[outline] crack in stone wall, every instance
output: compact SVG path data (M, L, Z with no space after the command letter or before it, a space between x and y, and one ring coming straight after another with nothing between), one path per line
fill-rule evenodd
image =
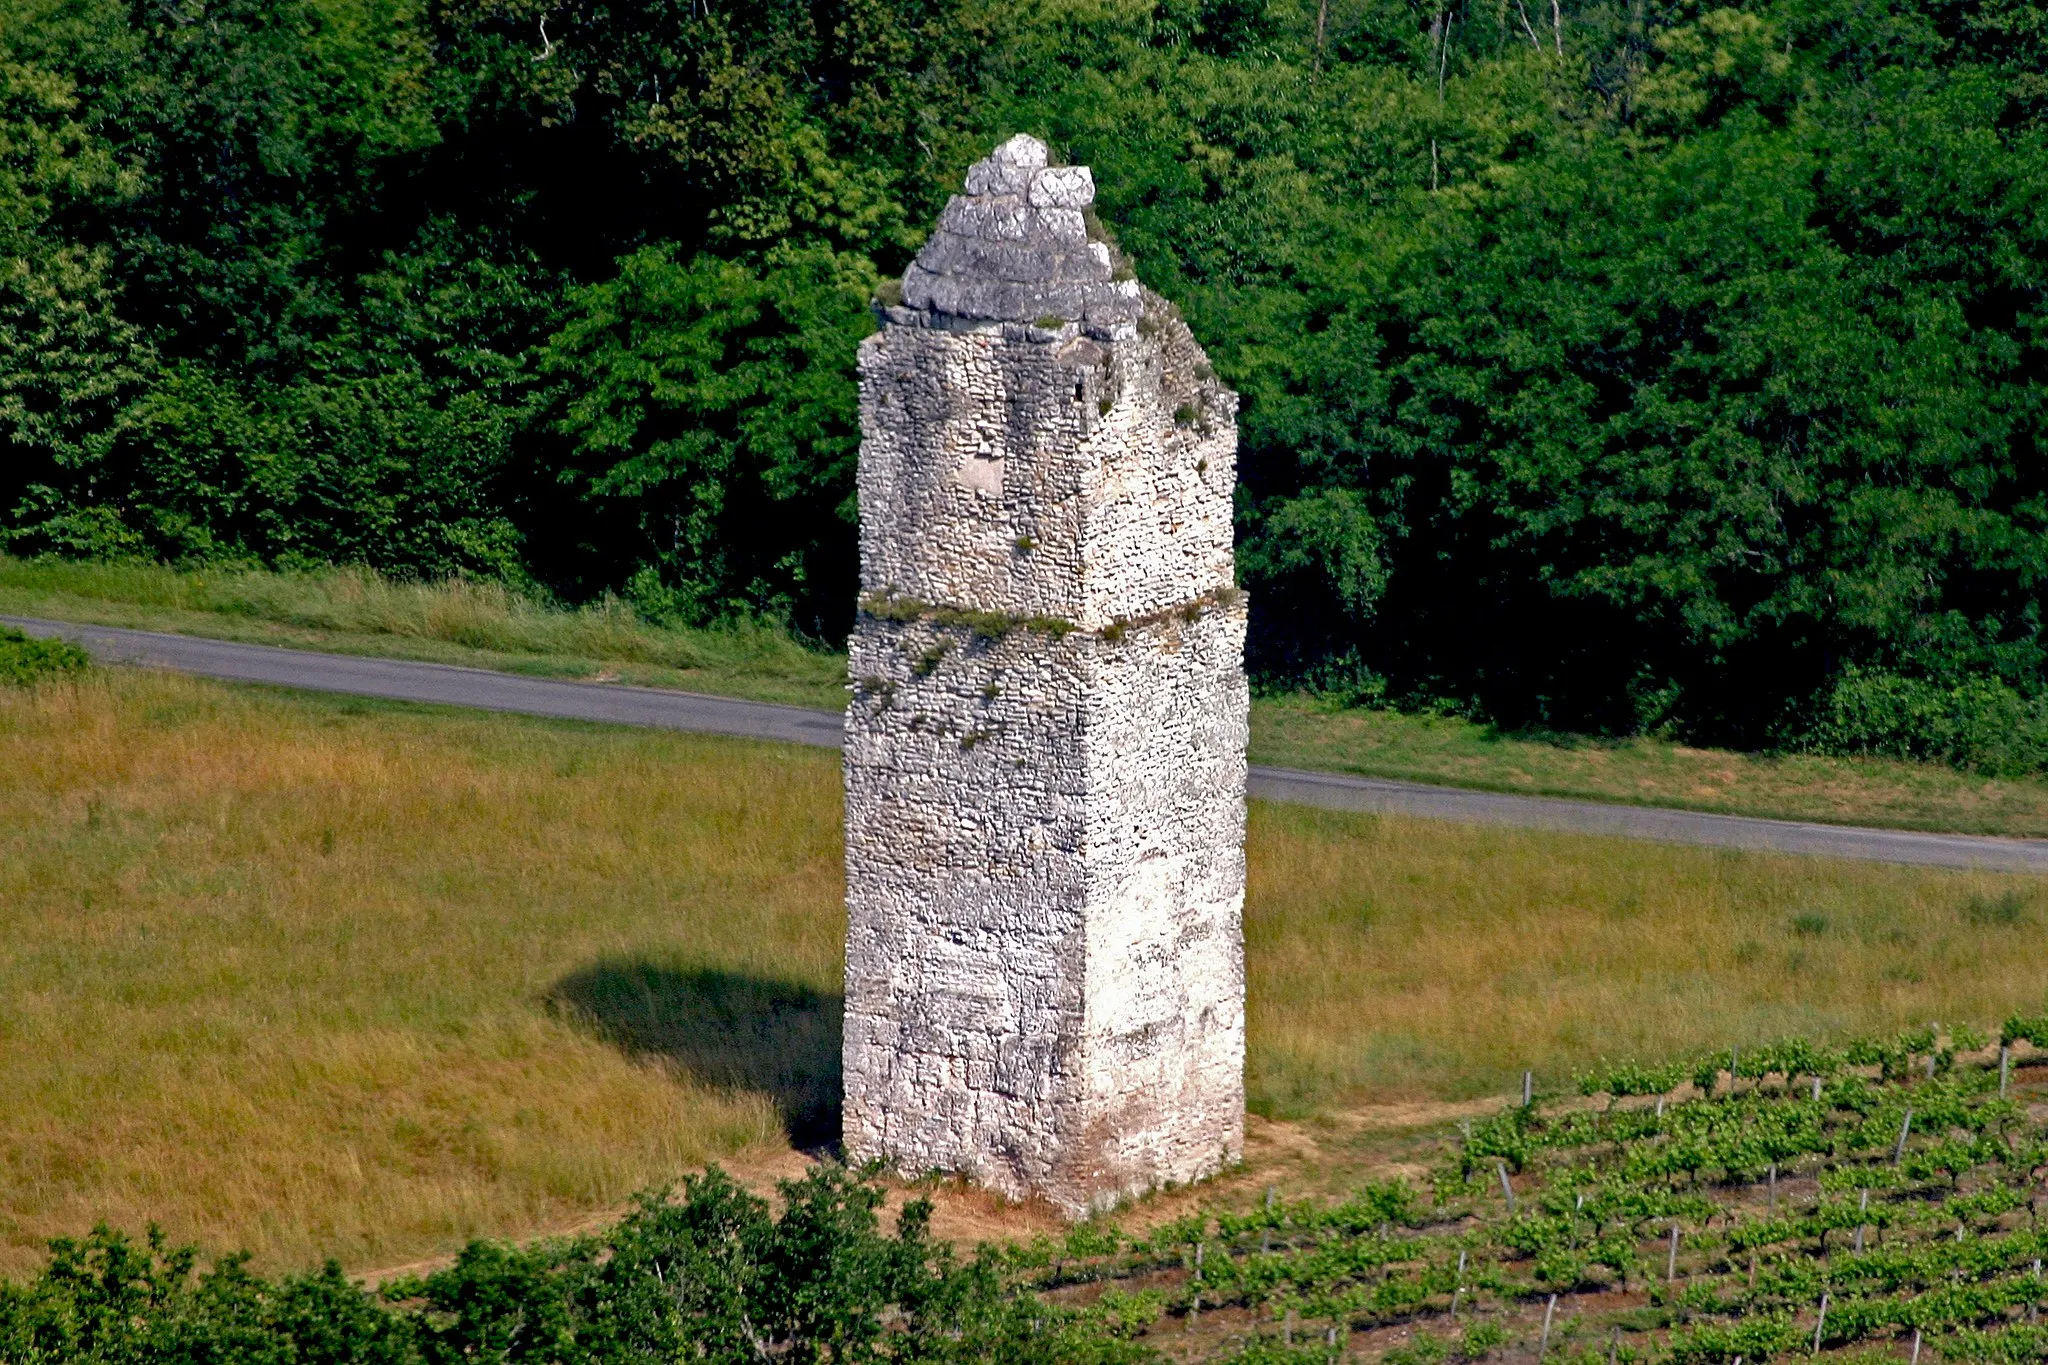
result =
M1218 383L1177 311L1121 274L1112 250L1086 236L1093 181L1085 167L1049 167L1043 145L1017 137L975 166L860 355L863 441L859 477L863 601L920 608L863 610L852 641L846 758L848 907L845 1142L849 1158L963 1173L1009 1196L1040 1195L1075 1216L1165 1183L1196 1179L1236 1159L1242 1145L1243 978L1241 928L1247 691L1242 668L1245 610L1230 556L1236 397ZM987 621L1057 624L1057 629L986 629Z

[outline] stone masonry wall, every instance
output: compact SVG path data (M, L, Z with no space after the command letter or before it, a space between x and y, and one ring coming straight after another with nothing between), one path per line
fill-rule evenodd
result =
M1100 342L1076 327L1056 330L1021 323L964 332L891 321L861 352L861 392L865 423L859 483L864 588L928 603L983 603L1022 615L1053 614L1090 629L1172 607L1197 590L1229 585L1233 578L1231 500L1235 479L1235 395L1220 386L1169 304L1146 294L1146 309L1125 339Z
M1242 842L1247 693L1241 665L1245 615L1230 561L1236 398L1218 384L1177 312L1121 274L1112 249L1087 234L1088 170L1046 167L1043 146L1019 137L974 169L861 354L862 612L852 643L846 758L848 909L845 1141L849 1157L964 1173L1010 1196L1040 1195L1076 1215L1166 1182L1198 1178L1235 1159L1242 1145Z

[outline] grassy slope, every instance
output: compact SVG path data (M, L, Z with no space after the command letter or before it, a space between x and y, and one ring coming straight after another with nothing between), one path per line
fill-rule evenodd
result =
M837 709L843 702L844 656L802 647L771 630L676 630L648 626L619 605L573 612L541 608L490 584L398 585L353 570L289 575L237 570L177 571L153 566L26 562L0 556L0 611L289 646L464 664L553 677L614 680ZM1777 817L1973 833L2048 836L2048 781L1986 780L1939 766L1878 759L1775 757L1696 749L1650 739L1622 741L1519 737L1457 719L1338 708L1307 698L1268 698L1254 705L1252 749L1257 762L1481 788Z
M264 1263L390 1264L487 1234L557 1225L713 1156L780 1150L786 1122L816 1133L834 1092L842 924L835 755L735 741L242 689L171 676L116 671L0 698L0 1273L27 1269L47 1236L158 1219L177 1237L254 1249ZM1602 1054L1653 1054L1797 1031L1875 1030L1933 1018L1989 1022L2042 999L2035 943L2048 896L2036 880L1735 854L1254 806L1247 919L1251 1102L1265 1114L1313 1114L1343 1103L1496 1093L1526 1065L1553 1082Z
M1870 757L1842 758L1797 754L1767 755L1694 748L1657 739L1605 740L1571 736L1525 738L1461 719L1342 708L1308 697L1260 699L1254 706L1252 749L1257 762L1484 789L1779 818L1923 830L2035 837L2048 836L2048 781L1984 778L1941 765Z
M340 569L298 575L235 569L180 571L151 565L26 561L0 556L0 613L181 633L245 642L467 665L542 676L626 682L836 709L844 704L844 656L806 648L769 627L716 630L667 629L641 622L621 603L574 611L546 608L490 582L397 583L363 571Z

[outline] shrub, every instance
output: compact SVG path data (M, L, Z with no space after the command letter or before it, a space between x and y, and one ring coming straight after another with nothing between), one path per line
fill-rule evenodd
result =
M2048 701L2027 697L1995 677L1978 677L1951 685L1851 667L1817 701L1811 719L1793 747L1837 755L1871 754L1902 758L1938 760L1993 776L2019 776L2048 769Z
M170 1247L155 1229L142 1246L102 1227L82 1241L59 1241L43 1274L25 1286L0 1283L0 1362L93 1360L108 1365L153 1365L168 1361L320 1361L335 1365L419 1365L486 1360L594 1365L661 1360L744 1362L1028 1361L1036 1365L1118 1365L1150 1358L1147 1348L1107 1336L1089 1316L1010 1291L988 1255L964 1263L927 1235L928 1201L906 1204L892 1236L879 1227L882 1190L859 1175L828 1166L780 1186L781 1215L714 1167L674 1191L644 1193L627 1216L604 1234L519 1247L474 1241L445 1269L367 1290L350 1282L332 1262L319 1273L265 1280L232 1256L201 1272L195 1251Z
M90 657L80 648L62 640L33 638L16 629L0 627L0 684L27 686L50 678L80 673L88 667Z

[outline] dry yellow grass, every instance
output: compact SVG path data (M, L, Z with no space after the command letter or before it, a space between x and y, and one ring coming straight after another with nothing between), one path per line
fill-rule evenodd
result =
M654 1051L615 1048L586 1025L615 979L689 982L691 971L724 970L734 992L795 1000L836 990L840 954L838 837L830 755L243 693L173 677L119 676L0 697L0 1232L7 1269L23 1269L49 1234L159 1219L178 1237L253 1248L272 1264L333 1254L358 1265L562 1220L711 1157L782 1138L771 1076L739 1072L742 1089L720 1089ZM613 1035L633 1042L636 1020L614 1020Z
M1831 1037L1935 1021L1992 1024L2048 995L2048 964L2038 950L2048 891L2040 879L1680 848L1616 839L1440 825L1270 806L1253 813L1247 927L1250 1065L1254 1106L1278 1113L1309 1111L1335 1094L1454 1098L1507 1088L1526 1066L1555 1087L1600 1057L1644 1059L1795 1035Z
M0 1274L35 1265L44 1239L105 1221L256 1252L261 1264L391 1264L448 1249L468 1237L560 1226L713 1157L759 1159L831 1124L842 924L836 756L748 743L243 690L165 676L109 672L82 684L0 693ZM1529 1065L1554 1078L1597 1056L1938 1018L1988 1021L2044 995L2032 881L1844 865L1260 807L1251 822L1251 1089L1261 1110L1304 1113L1349 1100L1475 1094Z

